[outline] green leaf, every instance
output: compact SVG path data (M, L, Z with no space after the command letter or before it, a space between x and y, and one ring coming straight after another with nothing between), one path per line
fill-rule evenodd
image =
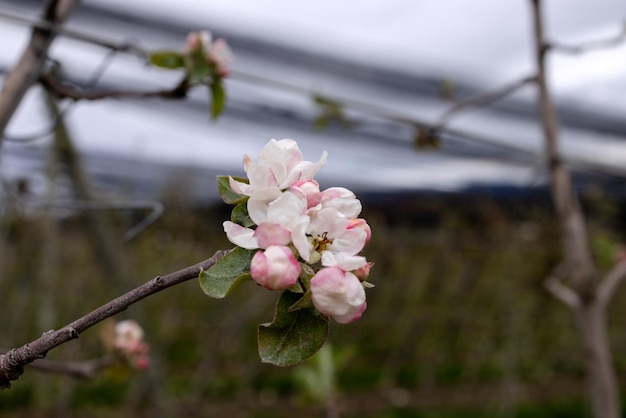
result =
M149 55L149 60L152 65L162 68L173 69L185 68L185 62L184 55L176 51L158 51Z
M228 204L238 204L244 202L248 197L244 195L239 194L233 191L230 185L229 176L218 176L217 179L218 188L218 192L224 202ZM249 182L245 179L242 179L237 177L232 177L236 180L242 182Z
M223 111L225 106L226 100L226 93L221 81L221 79L217 78L212 81L210 85L211 101L211 117L215 120Z
M203 49L198 49L190 52L186 57L187 59L186 64L188 71L189 77L191 84L201 83L205 81L211 75L213 71L211 65L207 59L205 53Z
M231 221L240 225L244 227L249 228L256 225L249 215L247 208L247 200L236 205L233 209L231 215Z
M219 261L206 271L201 271L199 277L200 286L205 294L214 298L222 298L229 294L233 289L246 280L250 279L250 263L255 251L251 250L247 250L237 246L233 251L220 259Z
M312 309L301 309L290 312L290 308L300 300L302 296L285 290L277 302L275 316L273 322L269 324L261 324L258 329L258 351L262 362L282 366L288 366L297 364L307 359L316 353L326 341L329 327L327 318L318 314Z

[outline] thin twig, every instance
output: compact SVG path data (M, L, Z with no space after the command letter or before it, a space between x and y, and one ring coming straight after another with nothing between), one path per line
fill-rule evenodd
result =
M62 83L55 75L47 74L40 77L40 81L45 88L55 93L61 98L68 98L76 101L81 100L100 100L106 98L122 98L127 97L144 98L157 97L169 99L182 99L186 97L190 87L187 77L183 78L175 87L164 89L137 91L124 90L112 91L86 91L66 83Z
M546 47L552 51L561 53L572 54L582 54L590 51L609 48L618 46L626 41L626 21L618 34L610 38L589 41L578 45L567 45L555 43L546 43Z
M565 264L559 264L544 282L545 288L556 298L563 302L567 306L574 309L580 306L581 302L579 295L573 290L562 283L562 277L567 267Z
M0 11L0 18L18 24L34 28L53 32L58 35L91 44L96 45L115 51L132 53L143 58L147 57L147 51L140 47L131 43L120 43L114 42L95 36L86 33L68 29L46 20L32 18L12 13L4 12Z
M37 371L66 375L75 378L86 379L92 379L98 375L103 370L119 362L114 355L109 355L100 358L83 361L52 361L40 359L33 362L28 366Z
M458 102L442 114L435 126L437 130L442 129L451 117L457 113L469 107L485 106L490 104L512 94L526 85L537 81L537 76L533 74L502 86L492 91L464 100Z
M619 286L626 278L626 260L619 260L604 277L597 289L597 298L599 303L606 307Z
M370 103L343 97L321 94L313 89L240 71L232 70L229 77L230 79L256 85L263 85L296 94L301 94L313 97L317 95L339 103L351 109L362 112L371 116L406 125L423 129L437 131L476 142L488 144L520 153L532 157L538 157L537 153L513 144L504 143L494 138L477 134L464 130L445 127L438 127L437 124ZM59 35L94 44L113 51L122 52L130 52L145 59L150 55L149 51L131 43L118 43L105 39L75 31L66 30L56 25L51 25L42 21L0 12L0 18L9 19L21 24L57 31ZM95 100L99 97L145 96L170 97L173 90L168 89L146 92L93 92L87 93L83 90L65 85L69 98L73 95L78 99ZM599 165L595 167L591 162L579 161L574 161L569 157L568 163L580 169L595 171L606 171L607 167ZM624 172L616 172L616 168L611 168L613 175L623 176ZM34 135L24 139L31 140L38 136ZM51 130L47 130L40 135L47 135Z
M28 366L34 370L46 373L52 373L66 375L74 378L85 379L91 379L97 376L103 370L115 364L120 363L118 357L112 354L109 354L98 358L81 361L57 361L41 359L35 361ZM9 351L5 348L0 348L0 352Z
M580 299L577 293L570 288L564 285L556 276L551 276L546 279L544 283L545 287L553 296L561 301L570 308L574 309L580 306Z
M81 333L92 327L105 319L125 310L133 304L151 295L173 286L198 277L201 269L208 269L230 251L217 251L211 258L197 264L169 274L165 276L159 276L109 302L58 330L51 330L45 333L38 339L0 355L0 389L9 389L12 381L17 380L23 372L23 368L34 361L42 358L52 349L71 340L78 338Z
M133 210L137 211L142 210L150 210L150 213L125 232L124 237L124 241L131 241L148 227L160 218L164 212L164 204L158 201L143 201L139 200L129 201L63 201L49 202L41 204L26 200L22 202L37 208L52 209L65 209L81 211L112 211Z

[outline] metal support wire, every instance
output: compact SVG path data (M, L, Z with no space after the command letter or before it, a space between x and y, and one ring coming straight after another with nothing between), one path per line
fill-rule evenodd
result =
M164 205L158 201L117 201L103 202L81 201L58 201L42 203L26 200L22 200L22 204L42 209L64 209L80 211L115 211L132 210L137 211L146 210L150 210L150 213L124 233L123 239L127 242L132 240L160 218L164 212Z

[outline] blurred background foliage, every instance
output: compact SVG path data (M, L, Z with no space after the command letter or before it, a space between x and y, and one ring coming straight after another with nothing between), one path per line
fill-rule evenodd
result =
M372 227L373 238L365 253L375 263L370 280L377 287L368 291L368 309L361 320L346 326L332 324L330 339L333 348L301 366L282 369L260 363L256 351L256 326L271 321L277 294L247 283L222 301L206 298L195 281L188 282L144 300L116 318L134 318L143 325L152 348L152 366L143 374L115 367L89 382L27 369L11 390L0 392L0 414L4 417L107 417L113 415L143 417L205 416L254 417L318 417L328 413L329 403L343 417L588 417L581 349L570 312L543 290L543 281L559 260L558 235L546 193L499 196L480 195L364 196L364 215ZM174 184L162 197L167 211L159 221L130 242L122 242L125 231L137 221L135 212L93 215L68 211L62 216L27 209L14 202L6 202L0 225L0 337L0 347L16 347L39 336L45 330L58 328L116 296L160 274L165 274L210 257L216 250L231 247L220 227L230 211L227 205L201 208L186 206L183 187ZM584 200L600 268L607 268L624 242L623 204L591 189ZM609 317L618 375L626 378L626 308L623 288L616 296ZM104 354L95 328L50 353L49 360L86 360ZM105 254L101 244L108 239L110 252Z

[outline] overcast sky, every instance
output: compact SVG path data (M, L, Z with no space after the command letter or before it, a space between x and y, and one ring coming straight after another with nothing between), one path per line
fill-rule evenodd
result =
M242 35L371 66L398 69L408 73L445 77L475 84L479 88L489 89L532 73L530 0L361 0L357 2L322 0L311 2L288 0L177 0L82 0L85 4L177 23L182 27ZM105 103L81 103L69 116L82 149L101 149L141 158L222 168L239 167L243 151L253 155L268 138L294 135L301 143L314 160L324 148L332 154L327 172L352 182L383 187L432 187L450 190L464 184L506 178L516 184L528 184L536 178L536 167L513 167L505 162L464 159L445 159L440 155L398 151L382 152L380 148L364 146L355 151L350 141L357 140L359 132L346 132L345 143L306 128L294 129L287 126L249 125L227 118L208 125L205 114L192 114L184 109L170 111L157 104ZM555 56L551 60L551 78L556 96L599 113L626 114L626 44L616 48L574 57ZM544 0L548 36L565 44L617 35L626 19L626 1L620 0L580 0ZM541 138L537 127L526 122L495 114L471 112L454 120L453 126L541 151ZM319 79L307 81L303 72L299 81L303 87L318 87L327 92L341 86L344 92L374 98L391 109L408 112L415 117L436 116L449 104L422 102L416 98L384 97L384 92L353 86L351 91L345 80ZM563 129L563 139L569 151L621 167L626 166L626 152L623 139ZM56 41L53 51L69 70L97 66L104 51L65 41ZM274 92L271 98L263 92L231 83L228 91L240 99L258 97L262 102L274 100L287 109L298 109L312 106L305 99L289 97ZM8 64L20 51L29 34L25 28L9 24L2 27L0 59ZM106 81L140 80L147 70L129 57L119 56L107 71ZM34 107L24 107L12 124L13 132L37 130ZM113 31L106 25L93 26L77 21L69 24L111 39L127 40L128 32ZM153 33L143 41L159 46L159 41L179 46L182 41ZM294 77L290 72L264 63L263 68L278 79ZM363 160L385 171L385 176L368 177L363 169ZM233 66L238 70L248 72L262 69L249 67L250 57L240 56ZM410 133L405 138L410 149Z

